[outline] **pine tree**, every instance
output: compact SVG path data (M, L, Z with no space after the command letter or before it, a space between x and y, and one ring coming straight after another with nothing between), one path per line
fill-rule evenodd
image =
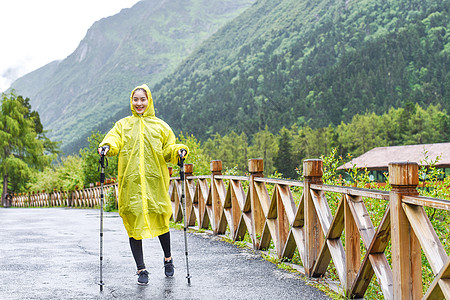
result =
M253 136L253 144L249 148L249 158L263 158L264 162L264 174L267 175L271 174L275 171L274 162L274 158L278 150L277 138L268 130L268 126L266 125L264 130L260 131Z
M291 136L289 130L284 127L280 130L279 147L278 153L275 158L275 166L278 171L282 174L284 178L295 178L296 176L295 168L297 167L294 162L293 157L292 151Z

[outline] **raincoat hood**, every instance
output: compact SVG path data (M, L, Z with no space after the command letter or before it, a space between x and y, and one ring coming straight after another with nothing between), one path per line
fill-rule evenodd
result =
M146 91L147 96L148 100L148 105L146 109L143 114L144 118L146 116L155 116L155 113L153 101L150 89L149 88L145 83L134 88L130 96L130 105L132 113L134 116L138 116L138 115L134 108L132 103L133 101L133 96L134 92L138 89L142 89Z

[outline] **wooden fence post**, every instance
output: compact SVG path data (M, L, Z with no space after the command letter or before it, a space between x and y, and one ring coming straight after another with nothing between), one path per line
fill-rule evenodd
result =
M209 221L211 221L212 228L214 233L218 234L218 230L220 218L222 211L222 206L221 201L218 195L217 188L215 184L215 176L220 175L222 175L222 161L220 160L212 160L210 164L211 176L211 193L212 201L211 206L212 204L212 210L213 214L212 215L213 219Z
M252 239L253 245L255 249L259 249L260 247L261 238L265 223L265 216L256 192L254 183L254 179L258 177L263 177L264 165L263 159L248 159L248 166L250 175L249 182L249 189L251 202L252 230Z
M193 164L189 163L190 164L184 164L185 176L188 177L193 176Z
M323 182L322 178L323 172L322 168L323 164L321 159L309 159L303 161L304 189L304 198L305 240L306 260L305 271L306 275L311 276L316 260L317 260L324 242L324 237L318 216L315 210L314 204L311 196L310 187L311 184L322 184Z
M393 285L394 299L422 299L422 278L421 247L417 238L402 207L402 196L409 195L418 195L417 187L418 183L418 164L413 162L394 162L389 164L389 182L392 187L390 194L391 239L392 247L392 259Z

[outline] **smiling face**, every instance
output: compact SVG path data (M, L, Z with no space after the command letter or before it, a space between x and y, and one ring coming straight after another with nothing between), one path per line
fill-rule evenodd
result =
M134 93L133 95L132 102L133 107L137 114L143 114L147 108L148 106L148 99L146 93L143 89L137 89Z

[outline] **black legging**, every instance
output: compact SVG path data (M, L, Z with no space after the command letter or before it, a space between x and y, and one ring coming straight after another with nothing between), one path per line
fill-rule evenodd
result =
M138 270L145 269L145 265L143 255L142 240L137 240L131 237L130 236L129 240L132 253ZM170 236L170 232L165 233L159 236L158 237L163 250L165 258L167 258L171 257Z

